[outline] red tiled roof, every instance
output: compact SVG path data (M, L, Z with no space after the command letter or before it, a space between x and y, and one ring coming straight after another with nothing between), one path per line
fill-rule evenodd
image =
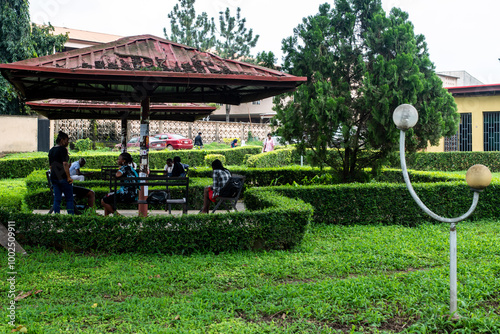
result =
M461 96L484 95L495 95L500 94L500 84L488 84L484 85L463 86L449 87L445 88L454 96Z
M235 104L262 99L293 90L307 79L303 77L297 77L270 69L237 61L223 59L215 55L150 35L141 35L124 38L108 43L37 58L29 59L9 64L0 64L1 72L21 93L28 100L38 100L46 98L57 98L118 101L122 102L139 101L148 95L152 102L211 102Z
M79 100L48 99L50 100L27 102L27 104L30 108L38 113L43 115L50 119L120 119L125 118L129 120L140 120L141 105L137 103L121 103ZM149 115L151 120L165 120L186 121L191 122L209 115L217 108L212 106L189 103L178 104L160 103L155 103L150 105Z

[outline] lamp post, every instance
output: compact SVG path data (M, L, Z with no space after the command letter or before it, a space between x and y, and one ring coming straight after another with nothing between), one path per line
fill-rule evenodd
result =
M461 216L456 218L445 218L436 214L426 207L416 194L410 182L407 170L405 158L405 131L413 127L418 122L418 112L412 105L406 104L402 104L395 109L393 115L393 120L400 132L400 159L403 176L407 187L412 197L421 209L433 218L439 221L450 223L450 315L454 318L458 318L457 312L457 244L456 223L467 218L476 208L479 198L479 193L490 184L492 176L488 168L483 165L475 165L469 168L466 174L466 180L473 193L473 201L469 210Z

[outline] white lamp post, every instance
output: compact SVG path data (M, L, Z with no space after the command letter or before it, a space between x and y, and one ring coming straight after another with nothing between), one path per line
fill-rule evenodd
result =
M402 104L396 108L393 114L393 120L400 132L400 157L403 176L407 187L412 197L422 210L433 218L439 221L450 223L450 315L455 318L458 318L457 312L457 246L456 223L467 218L476 208L479 198L479 193L490 184L492 176L488 168L483 165L475 165L469 168L466 174L466 180L470 188L474 191L473 202L469 210L461 216L456 218L445 218L436 214L426 207L416 194L410 182L407 170L405 158L405 131L414 126L418 120L418 112L412 105L406 104Z

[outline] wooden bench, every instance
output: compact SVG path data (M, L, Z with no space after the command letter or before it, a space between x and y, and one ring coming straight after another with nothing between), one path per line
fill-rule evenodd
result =
M136 177L118 178L114 175L110 177L110 192L116 193L119 187L124 186L131 186L148 187L148 193L150 194L156 191L165 191L167 195L165 202L165 211L169 210L169 214L171 214L171 204L183 204L183 213L187 214L187 207L189 192L189 177L169 177L160 173L157 174L151 174L147 177ZM184 197L180 198L172 198L170 188L173 187L184 187L183 191ZM147 200L137 200L128 204L148 204ZM116 208L116 202L117 198L115 195L114 200L114 207Z

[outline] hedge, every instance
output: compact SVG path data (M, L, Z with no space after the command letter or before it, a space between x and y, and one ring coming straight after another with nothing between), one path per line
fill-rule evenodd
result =
M493 152L445 152L435 153L423 152L408 154L407 159L407 164L408 168L420 170L461 171L467 170L472 166L476 164L482 164L488 167L491 172L500 172L500 152L497 151ZM399 160L392 167L400 168Z
M303 238L313 213L311 205L299 200L294 200L261 190L253 196L261 203L262 210L202 215L203 214L175 216L169 215L144 217L105 217L93 215L74 216L68 215L44 215L24 213L10 213L6 211L0 211L0 222L7 226L7 221L15 221L16 240L23 245L33 245L73 251L94 251L120 253L127 252L188 254L196 251L207 252L216 252L246 249L289 249L299 244Z
M246 177L245 182L246 186L254 186L285 185L290 184L305 185L315 183L315 178L321 177L324 174L328 174L332 173L331 183L340 183L341 177L337 175L331 168L326 168L291 166L286 167L262 168L235 167L231 167L230 171L234 174L244 175ZM428 172L409 170L410 179L414 182L438 182L460 180L464 180L465 176L460 174L452 175L440 172ZM404 182L401 170L395 169L385 169L373 180L380 182ZM202 177L207 178L212 177L212 168L197 168L195 169L190 169L189 173L190 177Z
M345 225L360 224L397 224L411 226L416 225L424 221L433 221L433 219L426 215L417 205L404 184L378 183L369 183L367 184L347 184L323 186L303 186L299 187L285 186L252 189L252 191L267 191L271 190L286 197L301 199L314 207L314 219L316 223ZM416 192L425 205L436 214L446 217L457 217L468 211L472 202L473 193L463 180L454 182L424 183L412 185ZM494 182L481 193L478 206L474 212L469 218L470 220L487 219L497 219L500 215L500 198L496 195L500 187L500 182ZM245 204L247 209L251 210L260 206L253 197L249 197L249 190L245 195Z
M192 166L204 166L204 159L207 154L221 154L225 156L227 165L238 165L243 163L246 154L259 154L262 148L255 146L245 146L236 148L221 150L182 150L170 151L166 150L149 152L149 161L151 169L163 169L167 158L177 156L181 158L182 162ZM0 159L0 178L18 178L25 177L35 170L48 170L48 157L16 158L7 158ZM71 161L75 161L82 157L86 158L87 162L85 167L91 169L99 169L104 165L115 165L119 152L91 152L87 151L86 153L72 153L70 157ZM135 162L139 162L139 152L130 152Z

